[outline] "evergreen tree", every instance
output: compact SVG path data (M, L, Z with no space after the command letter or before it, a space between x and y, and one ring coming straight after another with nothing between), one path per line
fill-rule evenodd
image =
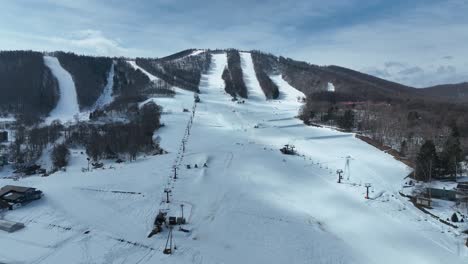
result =
M401 142L400 149L400 153L402 156L406 156L406 154L408 150L407 142L408 141L404 140Z
M59 144L54 147L51 154L51 158L53 162L54 167L58 169L64 167L68 165L69 158L70 156L70 152L68 148L65 144Z
M416 170L415 177L417 180L428 181L432 177L436 176L436 170L438 163L438 158L435 147L434 143L430 140L426 140L421 147L419 152L416 158Z
M347 131L351 131L354 126L354 114L352 110L346 110L344 114L338 121L338 125L343 129Z
M452 217L451 215L451 221L456 223L457 222L459 221L458 217L456 213L453 213Z
M441 168L445 176L446 175L455 176L457 169L457 163L462 160L462 151L460 142L458 129L456 124L452 124L452 132L445 142L443 150L441 154Z

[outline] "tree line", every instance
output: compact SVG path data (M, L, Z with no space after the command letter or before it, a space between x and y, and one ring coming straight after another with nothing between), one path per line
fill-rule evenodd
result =
M279 96L279 89L277 85L273 82L266 72L270 66L265 65L270 65L267 56L264 56L256 52L251 52L251 55L257 79L267 99L277 99ZM267 69L263 68L267 66Z
M170 85L179 87L188 90L198 92L202 74L208 71L211 61L211 54L207 52L192 56L187 56L192 52L184 51L161 59L143 58L136 58L136 63L141 67Z
M92 107L102 93L104 88L107 83L107 79L112 63L112 59L108 57L98 57L79 55L68 52L55 52L53 55L57 57L62 67L71 74L76 88L78 102L81 109Z
M150 101L144 105L132 116L128 122L117 122L100 124L98 123L79 123L70 127L66 134L67 144L74 146L85 146L87 155L95 161L102 159L112 159L122 155L127 155L132 160L136 159L138 153L143 152L160 151L158 144L153 141L153 134L162 124L160 123L161 107Z
M29 51L0 51L0 114L13 113L23 122L30 124L37 122L39 119L47 115L55 106L59 98L58 82L49 69L44 63L43 54L39 52Z
M234 98L238 96L244 98L248 98L247 88L244 82L243 77L240 55L238 50L231 49L226 51L227 55L227 66L222 73L222 77L225 83L225 91L229 94Z

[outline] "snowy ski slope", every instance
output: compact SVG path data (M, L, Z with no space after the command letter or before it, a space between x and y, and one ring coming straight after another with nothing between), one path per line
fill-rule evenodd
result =
M50 123L52 121L57 119L62 122L66 122L72 120L74 115L79 114L79 107L77 97L76 89L71 75L61 66L59 61L56 57L48 56L44 56L44 61L46 66L50 69L52 73L56 78L58 82L59 90L60 94L58 102L55 108L52 110L47 119L46 122Z
M155 76L151 74L141 67L137 65L135 61L129 60L127 61L136 71L137 69L141 71L149 77L150 81L155 81L159 79Z
M4 219L24 222L27 228L11 234L0 233L0 262L13 263L332 263L410 263L415 264L466 263L468 254L457 231L443 225L417 210L404 198L397 194L410 169L388 155L355 138L353 134L337 132L329 129L304 126L296 117L300 104L296 99L302 95L278 76L271 77L280 88L280 99L261 102L250 98L243 104L236 104L225 91L221 74L227 62L226 54L213 54L211 69L201 80L200 91L201 102L195 106L192 93L177 88L175 98L151 98L165 109L161 120L166 125L157 132L167 155L143 157L134 162L121 164L107 162L104 169L82 172L80 168L87 167L86 156L79 150L72 151L72 166L47 178L33 177L18 180L0 179L0 184L16 184L36 187L44 191L45 197L41 200L5 214ZM160 209L169 210L169 215L180 215L180 204L185 204L184 213L189 222L185 227L190 233L174 231L175 253L169 256L162 253L166 240L167 230L148 239L156 212ZM285 144L295 144L300 156L284 156L277 150ZM351 163L343 184L336 183L336 169L344 169L348 155ZM248 74L250 93L254 81L249 66L249 54L242 54L244 72ZM364 183L372 183L371 199L366 201ZM172 190L169 204L165 203L164 187ZM173 166L177 166L178 179L173 181ZM195 112L182 112L183 107Z
M112 63L108 74L106 86L104 88L102 93L95 103L93 109L96 109L101 108L109 104L113 101L113 95L112 97L113 89L115 69L115 67L114 63Z
M248 97L249 100L258 101L265 101L266 99L265 95L256 77L253 62L250 53L244 52L240 52L241 63L244 81L247 87Z

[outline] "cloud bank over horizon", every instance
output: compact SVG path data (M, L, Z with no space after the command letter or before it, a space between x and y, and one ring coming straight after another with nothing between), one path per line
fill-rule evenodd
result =
M376 0L320 1L316 0L284 1L271 0L251 2L246 0L232 1L155 0L127 1L119 0L99 1L46 0L42 1L19 0L15 1L2 1L0 12L0 50L28 49L46 51L62 50L91 55L160 57L188 48L237 48L247 50L255 49L323 65L340 65L415 87L424 87L438 84L468 81L468 62L466 58L468 38L468 2L460 0L437 1L433 0L396 1Z

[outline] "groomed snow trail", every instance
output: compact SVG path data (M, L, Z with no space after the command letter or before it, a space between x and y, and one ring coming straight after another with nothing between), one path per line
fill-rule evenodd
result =
M243 78L248 90L248 99L254 101L265 101L266 97L257 79L251 55L251 53L244 52L240 52L242 70Z
M290 102L297 104L300 99L301 98L305 98L305 94L298 90L293 87L283 79L281 75L272 75L274 76L269 76L272 81L279 87L279 95L278 100L286 101L292 103Z
M109 104L113 101L113 97L112 95L113 91L114 77L115 72L114 68L115 68L114 62L113 62L109 71L107 79L107 83L103 90L103 92L99 98L97 100L93 108L96 109L101 108Z
M272 77L279 87L284 99L240 104L231 101L231 96L225 93L221 75L226 63L226 54L213 54L211 69L202 76L200 102L196 108L196 116L182 108L193 109L193 93L177 93L175 98L150 98L164 108L162 122L166 125L156 132L161 138L161 146L170 153L164 155L141 157L135 162L119 164L107 161L104 169L83 173L80 169L87 166L86 156L79 150L72 150L71 165L66 172L58 172L48 177L30 177L14 181L10 179L0 179L2 185L11 184L37 187L45 192L44 199L7 213L4 219L25 222L26 228L15 233L0 233L0 262L13 263L223 263L278 263L383 264L408 263L415 264L466 263L466 249L461 243L457 231L438 222L414 208L412 204L398 194L405 177L409 171L407 167L390 156L355 138L353 134L339 132L324 128L307 127L295 117L301 105L296 99L298 93L285 83L280 76ZM163 191L169 184L172 191L171 202L167 207L170 216L180 216L180 204L185 204L188 234L174 230L175 252L171 257L162 253L167 237L167 230L150 238L146 237L153 226L154 217L165 198ZM350 179L341 184L336 183L336 169L344 169L347 155L352 157ZM285 144L295 144L300 156L282 155L278 149ZM180 165L177 181L167 181L173 170L174 161ZM364 199L365 191L363 183L372 183L371 201Z
M200 83L200 93L203 94L207 92L211 92L216 91L219 96L220 96L219 100L228 99L228 95L225 91L224 86L225 88L225 83L222 78L222 74L224 70L227 66L227 56L224 52L220 54L212 54L211 65L208 74L203 74Z
M136 62L132 60L129 60L127 61L136 71L137 69L141 71L145 74L147 75L150 80L151 81L153 82L158 80L160 79L148 72L144 69L136 64Z
M44 56L44 61L46 66L50 69L52 73L56 78L58 82L60 94L56 107L52 110L47 119L46 122L49 123L57 119L63 122L61 123L73 120L74 115L79 114L79 106L77 98L77 94L75 86L73 80L72 76L62 67L59 61L56 57Z

